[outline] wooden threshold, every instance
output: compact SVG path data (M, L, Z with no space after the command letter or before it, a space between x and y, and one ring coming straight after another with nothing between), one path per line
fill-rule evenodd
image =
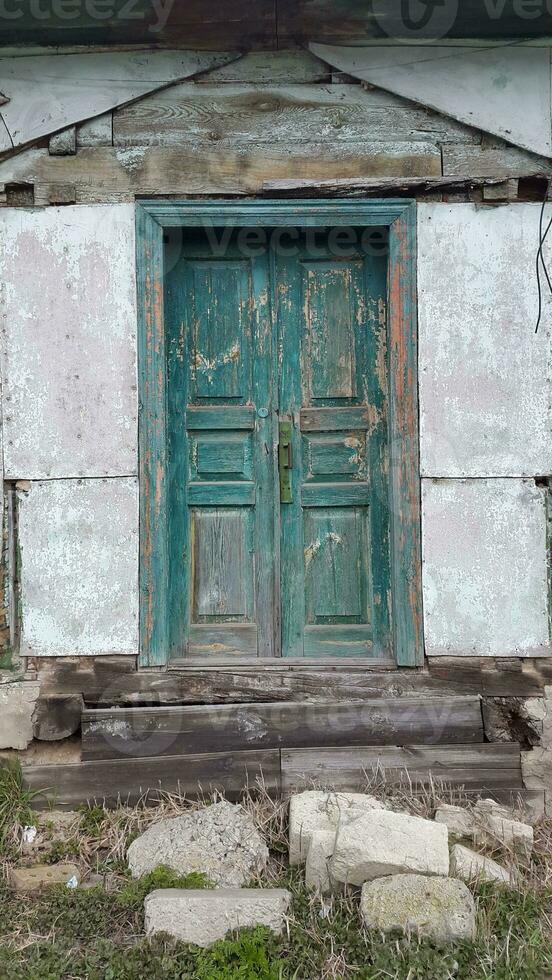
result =
M180 660L172 659L166 668L170 671L179 671L191 668L214 669L240 667L254 667L263 671L280 671L297 667L308 669L338 669L342 667L354 667L370 671L390 671L399 669L395 660L389 659L382 659L363 657L337 657L339 656L308 658L266 658L248 657L239 654L234 655L204 657L190 656Z

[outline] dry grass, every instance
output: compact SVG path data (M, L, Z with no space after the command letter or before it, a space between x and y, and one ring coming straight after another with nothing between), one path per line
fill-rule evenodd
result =
M552 974L552 819L542 817L536 822L534 854L530 863L497 844L486 851L518 874L516 892L485 886L478 889L479 933L477 944L442 953L417 940L386 940L364 933L359 921L358 896L354 891L325 901L304 891L301 872L291 875L287 867L288 831L288 808L286 800L272 798L261 780L245 793L241 801L268 843L272 855L268 868L257 881L265 886L286 884L294 892L294 912L289 922L289 934L283 945L270 947L271 955L288 957L296 972L280 974L286 980L335 980L357 976L362 980L419 980L447 980L454 977L481 980L518 980L543 976L531 967L540 955ZM46 837L44 856L59 860L66 856L77 860L85 874L104 874L113 894L129 886L125 860L128 844L153 823L222 799L218 792L193 801L178 793L162 793L153 798L145 796L135 805L108 809L96 804L81 811L59 841L54 833L48 842L48 811L37 817ZM121 948L130 948L140 940L142 899L123 905L84 893L79 896L59 896L41 918L33 904L18 902L0 941L0 978L2 943L28 957L39 940L59 949L77 942L84 958L97 941L86 932L91 917L98 934ZM406 776L401 784L388 782L383 771L367 779L363 789L395 810L431 819L441 803L459 803L470 809L471 801L456 790L437 782L423 787L412 785ZM22 824L27 822L27 800L23 799L11 812L12 823L4 828L4 874L11 864L30 860L13 846L21 837ZM43 976L65 976L57 965ZM113 977L128 977L122 966L114 969ZM374 965L374 972L365 972L363 960ZM84 969L76 977L96 976ZM156 967L144 976L157 976ZM526 816L520 806L518 817ZM264 974L243 975L253 978Z

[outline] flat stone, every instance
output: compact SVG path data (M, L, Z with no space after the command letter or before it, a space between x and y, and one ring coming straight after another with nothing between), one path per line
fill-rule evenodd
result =
M458 839L473 839L476 828L475 821L472 812L462 807L453 805L443 804L437 810L435 816L435 821L444 824L448 829L450 837Z
M334 881L356 885L387 875L396 875L412 873L447 876L449 871L448 830L446 825L400 813L380 810L374 810L342 828L337 837L335 848L329 867L330 876Z
M292 895L286 889L251 889L225 888L200 890L164 889L151 892L145 899L145 927L147 936L160 932L167 933L180 941L206 947L225 937L228 931L246 927L265 926L278 935L282 932Z
M530 859L533 850L534 836L533 827L512 818L511 812L491 800L482 800L476 804L474 811L478 826L476 841L486 845L499 845L512 851L526 860Z
M0 684L0 749L6 749L25 750L33 739L33 717L40 691L40 686L37 682L23 681Z
M79 882L81 877L79 868L75 865L70 863L61 863L52 865L38 865L31 867L10 869L10 884L13 890L19 893L36 894L53 885L66 885L71 879L76 878Z
M509 884L513 883L513 877L510 872L495 861L460 844L455 844L451 850L450 861L450 875L468 883L475 881L494 882Z
M445 943L457 940L474 940L476 933L475 904L472 895L464 883L447 877L427 877L413 874L381 878L363 885L360 905L362 918L366 926L386 933L397 930L430 938L439 943Z
M128 863L133 877L141 877L163 864L182 875L200 871L214 884L225 886L240 886L249 881L254 874L263 870L268 860L268 849L252 819L242 806L223 801L204 808L190 811L178 817L166 819L153 824L129 846L127 854Z
M292 796L290 800L289 823L289 861L291 866L305 864L313 832L323 833L334 831L362 815L375 809L384 809L381 803L369 795L357 793L334 793L318 791L307 791Z

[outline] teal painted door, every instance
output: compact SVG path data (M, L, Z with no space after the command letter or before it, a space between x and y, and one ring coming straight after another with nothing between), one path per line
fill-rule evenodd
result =
M237 234L215 249L201 233L187 233L180 257L167 274L170 520L169 539L170 650L172 658L203 657L390 657L390 636L386 309L386 258L367 254L359 247L335 256L331 236L318 235L316 254L301 236L287 249L281 234L247 255Z
M390 657L389 524L387 485L388 462L387 447L386 259L357 247L344 247L333 235L317 236L316 247L299 238L295 250L279 250L273 262L281 367L279 379L279 418L291 421L291 502L281 504L282 653L294 657Z

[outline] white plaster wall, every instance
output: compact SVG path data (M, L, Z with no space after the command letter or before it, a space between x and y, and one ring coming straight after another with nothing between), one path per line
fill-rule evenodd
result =
M479 209L469 204L436 204L419 204L418 217L419 363L421 446L421 469L424 476L463 477L546 475L552 473L551 301L545 298L545 314L537 337L534 332L537 314L537 291L535 263L538 246L540 204L523 204ZM552 250L546 249L547 264L551 267Z
M426 654L431 655L480 656L531 656L550 655L548 605L545 492L530 480L485 479L481 480L424 480L422 485L423 523L423 582Z
M19 208L0 209L0 321L2 329L2 361L5 477L11 479L40 479L55 477L136 475L137 468L136 286L135 278L134 206L122 204L23 210Z
M119 654L136 654L138 649L138 490L136 478L123 479L61 480L32 483L29 491L18 493L21 566L22 655L30 656L61 656Z

